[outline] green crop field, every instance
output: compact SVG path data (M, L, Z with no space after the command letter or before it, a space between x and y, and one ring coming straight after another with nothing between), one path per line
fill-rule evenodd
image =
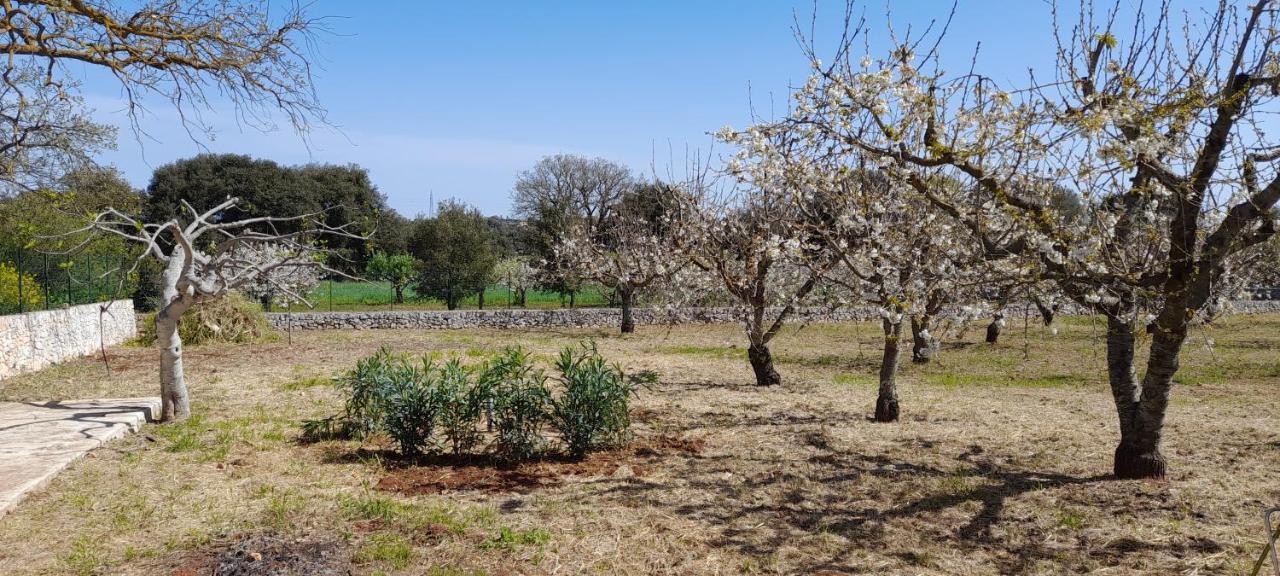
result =
M390 284L385 282L335 281L324 281L310 295L309 299L316 311L360 311L401 309L438 310L445 309L444 301L434 299L420 299L412 288L406 287L404 292L405 300L404 304L393 304L394 292ZM568 298L554 292L530 291L527 295L525 307L543 309L569 307ZM577 293L574 300L574 307L597 307L607 305L607 298L600 286L591 286ZM485 293L485 308L505 308L513 306L514 296L506 287L490 286ZM461 308L478 308L478 295L473 294L464 299ZM272 311L283 311L287 309L276 305ZM305 309L305 306L295 305L294 310Z

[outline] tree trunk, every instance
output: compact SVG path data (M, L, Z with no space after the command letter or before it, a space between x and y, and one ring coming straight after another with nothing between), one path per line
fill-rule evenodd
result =
M485 302L485 289L481 288L478 293L478 308L483 311Z
M178 328L182 316L192 303L191 297L180 292L177 287L185 261L181 251L175 250L163 274L162 307L155 316L156 342L160 352L160 376L162 408L159 420L163 422L181 421L190 416L189 396L185 383L182 359L183 348Z
M911 316L911 325L913 341L912 358L912 363L928 363L934 356L938 347L938 343L931 333L932 317L927 315Z
M403 304L404 300L403 293L403 285L394 285L395 299L395 304Z
M781 377L774 367L771 353L766 345L762 343L758 344L752 343L748 350L748 358L755 374L757 386L769 386L781 384Z
M1162 316L1153 335L1145 374L1140 389L1133 390L1124 397L1125 403L1121 405L1121 398L1117 394L1117 409L1121 412L1122 436L1115 453L1114 472L1118 478L1141 478L1160 479L1166 476L1167 464L1160 450L1163 428L1173 377L1179 366L1179 354L1186 337L1186 324L1185 317L1168 321Z
M878 422L893 422L899 419L899 403L896 386L896 372L900 354L899 344L901 329L901 322L891 322L887 319L882 319L882 326L884 333L884 346L879 376L879 388L875 411L874 420Z
M569 294L569 307L570 309L574 308L575 304L576 295L576 291L571 291Z
M621 333L627 334L635 332L635 325L633 316L634 294L630 289L619 291L619 296L621 307Z
M522 308L527 307L527 289L521 288L518 293L518 305Z
M1055 317L1057 309L1057 305L1050 306L1046 304L1039 298L1034 298L1033 301L1042 318L1043 325L1047 327L1051 326Z
M988 326L986 332L986 342L992 344L997 344L1003 324L1003 313L997 313L992 321Z

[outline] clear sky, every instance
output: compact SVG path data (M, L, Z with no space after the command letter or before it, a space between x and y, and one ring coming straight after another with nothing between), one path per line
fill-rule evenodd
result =
M320 0L311 5L311 14L330 16L331 34L321 34L316 87L336 129L318 128L307 143L289 130L265 133L238 127L227 109L214 109L205 116L220 128L215 140L204 143L209 151L242 153L290 164L311 162L354 163L364 167L395 209L408 216L427 212L430 199L458 198L489 214L507 214L514 177L546 154L571 153L610 158L648 175L654 162L662 176L673 157L681 174L686 147L707 151L716 128L748 123L752 101L760 114L784 108L788 85L802 83L808 66L791 33L793 13L807 22L814 5L808 0L593 2L366 1L360 2ZM1013 82L1024 78L1027 67L1045 68L1052 60L1048 5L1038 0L962 0L948 38L953 68L966 67L975 45L982 41L980 61L988 74ZM153 102L141 125L152 139L139 143L127 127L117 85L86 70L84 93L101 121L121 126L119 150L104 155L102 161L118 166L136 186L144 188L154 167L201 152L163 102ZM950 11L950 1L892 1L894 21L922 26ZM818 40L834 41L843 11L844 1L822 1L818 3ZM867 17L877 24L884 21L885 2L866 3Z

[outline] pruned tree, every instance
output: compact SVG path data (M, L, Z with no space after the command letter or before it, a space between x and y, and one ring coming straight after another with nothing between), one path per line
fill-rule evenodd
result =
M177 328L182 315L200 301L215 298L257 282L289 277L298 269L326 269L312 241L316 236L349 236L349 231L325 225L321 213L279 219L267 216L237 220L223 220L222 215L237 204L238 199L230 198L203 213L188 207L188 216L157 223L146 223L115 209L108 209L98 214L88 226L71 234L113 235L138 244L144 249L137 262L153 257L163 264L161 304L155 318L157 345L160 351L161 421L181 420L190 415L190 402L183 369L183 344ZM306 296L290 285L274 284L274 289L297 301L307 302ZM308 224L292 232L280 233L269 230L273 223Z
M850 29L831 64L822 65L809 49L815 72L799 96L797 120L826 134L831 144L871 157L911 185L938 210L980 235L985 258L1025 257L1034 261L1040 279L1051 280L1067 298L1106 317L1108 378L1118 414L1120 438L1114 457L1114 475L1123 478L1160 478L1168 468L1160 446L1174 376L1190 324L1203 311L1239 253L1274 236L1277 223L1271 208L1280 200L1279 144L1259 124L1260 118L1274 111L1280 91L1276 0L1261 0L1248 7L1226 2L1180 25L1167 2L1130 11L1119 3L1105 15L1095 15L1091 2L1081 4L1075 25L1060 30L1056 79L1019 90L1005 89L978 73L950 76L941 71L936 43L900 38L886 56L854 58L866 28ZM1083 214L1073 221L1053 201L1056 186L1078 193ZM952 195L926 185L938 171L966 182L967 196ZM1152 344L1140 379L1135 366L1137 332L1150 328Z
M572 224L556 249L556 259L574 271L576 276L598 283L614 292L621 307L621 333L633 333L635 329L633 310L637 295L661 284L679 270L685 263L679 252L674 249L673 236L679 225L671 220L678 197L674 188L660 183L641 185L626 193L601 221L581 219Z

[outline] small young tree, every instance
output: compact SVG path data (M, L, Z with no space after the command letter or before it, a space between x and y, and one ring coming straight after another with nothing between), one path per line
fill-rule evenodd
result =
M570 228L557 249L557 260L576 271L576 276L598 283L616 293L621 309L621 333L633 333L635 329L633 310L637 294L664 281L684 264L670 237L677 227L671 220L672 209L677 197L673 189L661 184L645 184L626 194L603 221L581 220Z
M450 310L457 309L465 296L484 290L491 276L492 270L497 261L497 247L493 233L485 218L475 209L454 201L441 202L436 217L419 221L411 239L411 253L421 264L414 284L417 295L442 299Z
M536 272L527 256L516 256L499 260L494 268L493 274L498 284L507 288L513 299L512 304L524 307L526 303L528 291L534 287L535 283Z
M162 408L161 421L181 420L190 415L189 397L183 370L183 344L177 328L182 315L199 301L218 297L266 278L288 276L291 269L324 267L310 239L318 235L350 235L344 229L330 227L321 222L318 214L286 218L262 217L233 221L223 220L222 215L239 201L232 198L202 213L187 205L189 216L185 222L176 218L162 223L145 223L114 209L108 209L98 214L88 226L71 234L90 233L114 235L139 244L145 249L137 261L150 257L159 260L164 266L160 308L155 317L156 339L161 358L160 371ZM307 222L307 226L297 232L285 233L262 232L258 228L282 221L292 223ZM284 285L275 287L297 301L306 301L305 296Z
M388 282L394 290L394 301L398 304L404 302L403 291L413 278L416 272L416 264L414 258L407 254L389 255L380 251L373 254L366 267L366 274L370 279Z

